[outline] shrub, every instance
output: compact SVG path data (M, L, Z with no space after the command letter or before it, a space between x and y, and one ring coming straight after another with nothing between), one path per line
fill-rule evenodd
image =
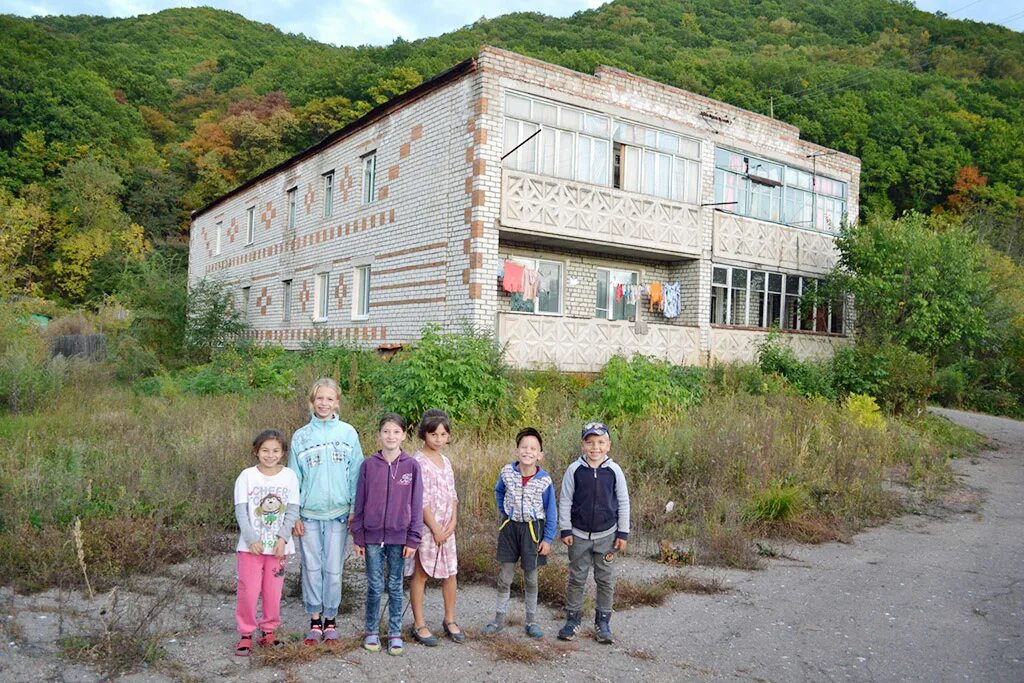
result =
M380 390L379 403L387 409L399 413L413 425L427 408L438 407L447 411L454 420L472 424L484 424L499 416L509 415L510 406L510 384L501 351L488 335L471 330L460 333L444 333L438 325L429 325L423 328L421 339L413 349L401 353L392 364L380 366L374 374L374 383Z
M0 314L0 407L13 413L30 411L59 390L66 373L67 363L63 358L48 359L47 344L35 326L21 320L9 309L1 309Z
M773 481L765 490L756 493L745 511L744 517L749 522L780 522L789 520L797 516L806 507L807 495L802 486Z
M845 350L833 359L834 375L839 393L854 393L874 396L885 411L894 414L916 413L922 411L926 401L934 390L934 371L930 359L897 343L874 344L862 342L852 349Z
M877 403L872 396L861 394L850 394L845 400L843 405L853 422L862 426L878 430L885 430L886 422Z
M945 406L958 407L963 406L968 392L968 378L963 369L957 365L952 365L937 370L935 377L936 388L933 397L941 404Z
M600 375L585 392L578 411L586 418L598 417L611 422L620 422L626 418L634 418L649 415L667 415L698 404L703 394L704 372L696 368L688 369L674 368L668 363L636 354L629 360L617 355L612 357L602 370Z
M757 347L757 361L760 368L764 373L774 373L784 377L794 390L805 396L822 396L829 399L835 399L835 392L830 364L825 362L802 361L797 358L794 351L774 333L770 333Z

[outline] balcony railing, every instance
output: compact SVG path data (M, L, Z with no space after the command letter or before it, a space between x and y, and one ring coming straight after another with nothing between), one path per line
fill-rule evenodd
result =
M636 353L652 356L677 364L697 365L699 361L699 329L694 327L654 324L647 324L645 334L637 333L633 322L547 316L508 312L498 315L498 341L506 346L506 359L510 365L520 368L543 368L554 367L562 371L585 372L597 372L616 354L629 357Z
M776 270L818 273L826 273L832 270L838 258L833 236L827 233L802 229L719 211L714 213L713 252L715 258L733 259L748 263L756 263Z
M655 197L603 187L504 169L500 219L502 230L565 239L576 242L643 251L658 255L700 257L701 235L698 207Z
M712 327L710 335L710 355L712 363L751 362L757 358L757 346L766 339L769 331L741 330ZM799 333L782 333L777 337L780 343L787 344L799 359L818 360L830 357L839 346L851 343L848 337L829 336L817 334Z

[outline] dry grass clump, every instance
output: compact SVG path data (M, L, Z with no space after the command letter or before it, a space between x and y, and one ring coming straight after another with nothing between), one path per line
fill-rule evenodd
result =
M643 661L654 661L656 658L654 654L649 650L645 648L633 647L635 648L625 648L624 653L628 656Z
M649 581L637 582L624 578L618 578L615 588L615 604L618 609L641 607L660 606L672 595L682 592L701 594L714 594L729 591L718 579L700 579L680 573L663 576Z
M275 647L255 647L253 652L259 665L263 667L273 667L280 668L308 663L323 657L340 657L360 648L362 640L360 636L346 636L335 641L333 645L320 645L313 647L306 645L300 640Z
M539 641L518 637L510 637L504 634L482 638L473 641L487 650L495 661L501 661L532 665L556 660L578 650L575 645L558 641Z

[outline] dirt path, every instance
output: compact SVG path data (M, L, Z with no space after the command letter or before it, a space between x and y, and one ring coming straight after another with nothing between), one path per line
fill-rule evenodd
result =
M163 643L170 661L123 678L140 681L235 679L249 681L311 680L475 681L484 680L617 681L641 677L651 680L973 680L1024 681L1024 423L953 411L938 412L991 438L994 449L954 465L962 486L947 498L944 509L903 518L855 537L853 544L785 547L789 559L772 561L766 572L698 570L733 587L733 592L712 596L676 595L664 607L629 610L614 614L615 646L602 646L584 638L567 647L554 640L559 616L544 610L542 625L549 634L539 649L542 660L534 664L501 663L479 638L459 647L446 641L433 650L410 644L402 659L358 651L275 668L231 656L233 630L232 557L217 558L211 567L180 568L210 590L185 589L166 579L152 579L143 591L122 595L118 605L136 619L147 604L175 590L174 606L159 613L161 625L179 632ZM30 597L16 596L0 591L5 621L0 649L0 681L93 681L102 679L93 669L59 659L56 636L95 626L109 598L86 599L52 592ZM486 622L492 612L492 590L473 586L460 588L460 621L472 631ZM645 576L668 571L653 563L631 557L622 562L623 573ZM284 619L295 631L303 624L299 599L286 599ZM351 634L359 631L360 611L341 617L340 630ZM438 590L428 591L428 614L440 615ZM507 637L528 643L513 627Z

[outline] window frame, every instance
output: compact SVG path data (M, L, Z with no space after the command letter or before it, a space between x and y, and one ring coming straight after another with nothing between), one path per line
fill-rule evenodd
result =
M254 206L248 207L246 213L246 240L245 245L248 246L253 244L255 240L255 204Z
M369 264L353 266L353 295L351 311L351 318L353 321L360 320L365 320L369 318L370 306L370 286L372 279L372 265Z
M222 253L222 244L223 224L223 220L215 222L215 242L214 255L219 257Z
M245 286L241 288L241 295L242 317L243 322L249 322L249 311L251 300L251 286Z
M558 271L558 311L546 311L540 310L540 291L538 286L538 296L531 299L532 310L520 310L512 308L513 304L512 298L519 293L512 293L509 306L511 312L525 313L535 315L564 316L564 285L566 269L566 264L562 261L538 257L512 256L507 256L506 260L511 261L530 269L540 271L541 264L557 267ZM520 295L522 302L528 301Z
M297 222L297 186L295 186L286 191L287 223L287 231L292 234L295 231Z
M623 303L623 317L616 317L614 293L614 289L612 285L623 284L638 285L640 281L640 272L601 266L595 269L597 273L597 280L595 288L595 318L612 321L636 321L638 304L631 304ZM605 297L605 305L602 309L597 300L599 296L601 273L607 274ZM618 280L613 280L613 275L628 276L630 282L622 282ZM606 314L601 315L603 309Z
M713 264L710 303L710 324L719 326L811 332L845 337L845 300L842 295L834 301L819 304L814 310L802 310L802 301L809 292L825 284L822 278L722 264ZM741 297L743 302L743 321L735 321L734 305ZM751 321L752 302L759 300L756 322ZM746 272L743 288L736 286L738 272ZM762 289L754 289L755 279L762 279ZM777 305L778 319L773 315Z
M316 274L314 290L314 315L313 320L317 322L327 321L330 311L329 302L330 272L322 271Z
M334 181L335 173L333 169L323 174L322 173L323 183L323 201L322 218L331 218L333 214Z
M374 150L361 156L362 166L362 180L363 184L362 193L362 204L370 204L375 201L376 171L376 150Z
M282 322L287 323L291 322L291 312L293 292L292 290L293 282L292 278L286 280L282 280Z

